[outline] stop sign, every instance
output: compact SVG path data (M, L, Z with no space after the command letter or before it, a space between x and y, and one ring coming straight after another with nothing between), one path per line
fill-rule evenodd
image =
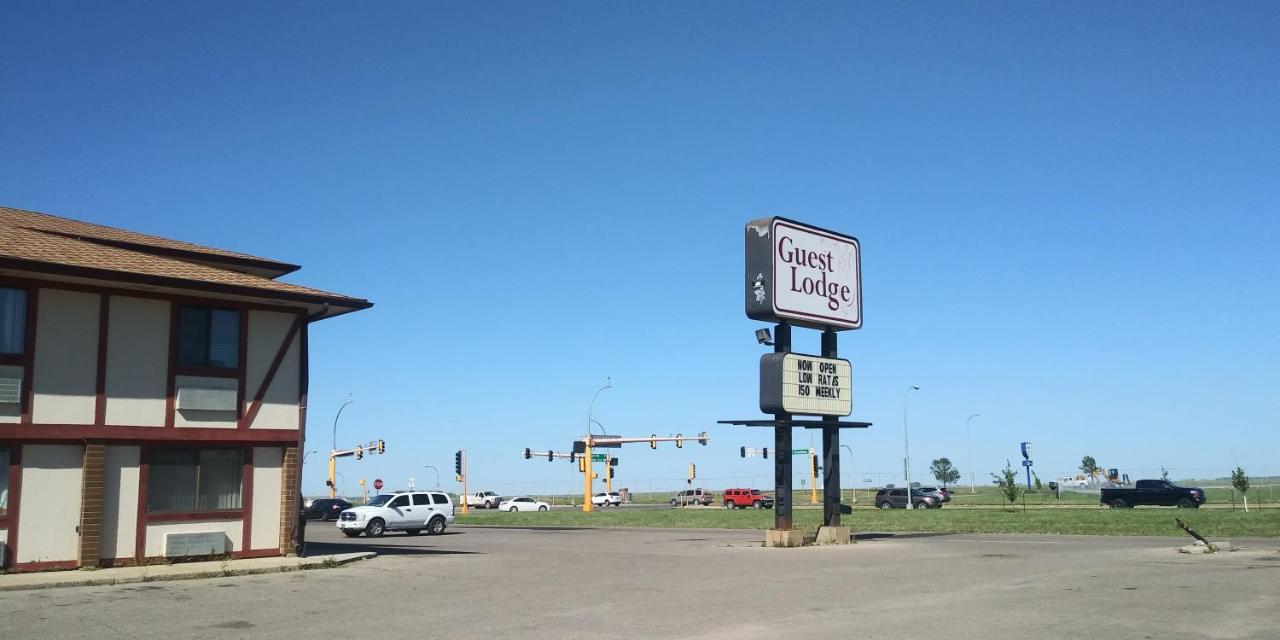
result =
M376 490L380 490L383 486L383 482L380 478L374 480L373 485L375 489Z

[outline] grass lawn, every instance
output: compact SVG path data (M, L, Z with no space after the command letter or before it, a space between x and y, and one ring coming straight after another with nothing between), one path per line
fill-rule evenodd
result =
M970 510L945 508L925 511L857 509L853 515L844 517L844 523L861 532L917 532L1185 536L1175 525L1174 518L1179 518L1204 535L1216 538L1243 537L1280 537L1280 508L1249 512L1226 510L1181 510L1165 508L1111 509L1031 509L1008 512L997 509ZM587 513L565 510L536 513L475 512L458 516L457 523L480 525L694 528L729 528L766 529L773 524L773 512L768 510L682 509L658 509L638 510L613 509ZM797 527L815 529L822 518L819 510L796 510L794 514Z

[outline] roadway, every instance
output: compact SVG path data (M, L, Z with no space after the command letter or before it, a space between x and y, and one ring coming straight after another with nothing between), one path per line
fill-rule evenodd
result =
M1275 638L1280 625L1280 540L1236 540L1245 551L1193 557L1174 552L1180 538L907 534L864 534L858 544L841 548L761 549L762 532L749 530L600 529L452 527L442 537L391 535L378 539L340 537L331 523L308 526L308 554L374 549L381 557L337 569L176 582L0 593L0 630L12 638L288 638L369 637L525 638L530 637L671 638L773 638L784 637L1000 639L1095 637L1112 639Z

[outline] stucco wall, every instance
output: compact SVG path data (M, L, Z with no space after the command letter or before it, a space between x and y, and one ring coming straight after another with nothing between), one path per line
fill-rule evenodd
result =
M250 549L279 549L280 508L283 452L282 447L256 447L254 451L254 462L252 514Z
M96 294L45 288L41 288L37 310L35 361L33 376L34 400L32 410L33 421L37 423L62 424L93 424L95 415L97 352L100 296Z
M134 557L135 552L139 474L140 446L107 446L106 456L100 554L100 558Z
M23 470L21 514L18 525L19 539L17 562L40 562L76 560L79 539L76 529L80 519L83 454L83 447L79 445L25 445L23 449Z
M251 428L297 429L299 424L300 333L294 336L266 394ZM246 391L244 400L247 408L261 384L281 344L295 320L296 316L284 313L254 310L249 312L246 371Z
M20 419L20 404L0 404L0 423L17 423ZM0 365L0 377L18 379L22 379L25 374L24 368L20 366L10 365Z
M236 414L235 410L227 411L196 411L175 409L175 427L231 428L236 428ZM175 396L179 393L182 387L186 385L202 388L237 389L239 384L236 378L182 376L175 376Z
M243 522L239 519L230 521L176 522L150 523L146 527L145 555L149 557L164 555L165 545L165 533L224 532L230 540L228 548L231 551L239 551L242 545ZM25 546L24 540L20 543Z
M107 363L105 384L106 406L105 422L110 425L149 426L164 426L165 420L171 306L168 301L118 296L111 296L108 311Z

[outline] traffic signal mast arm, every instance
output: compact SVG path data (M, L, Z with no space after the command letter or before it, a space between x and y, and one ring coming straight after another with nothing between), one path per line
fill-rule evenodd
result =
M522 454L525 459L558 459L575 461L581 454L556 452L551 450L539 452L532 451L527 449Z
M682 442L688 440L696 440L701 444L705 446L709 440L709 436L705 431L695 436L686 436L680 435L665 437L659 437L653 436L649 437L627 438L603 438L587 436L586 440L589 446L597 446L617 444L645 443L668 442Z
M358 460L363 458L366 453L371 454L377 453L380 454L385 453L385 441L381 439L369 442L365 445L358 445L352 448L340 450L332 450L329 457L329 475L327 484L329 487L331 499L336 497L336 459L342 457L355 456Z

